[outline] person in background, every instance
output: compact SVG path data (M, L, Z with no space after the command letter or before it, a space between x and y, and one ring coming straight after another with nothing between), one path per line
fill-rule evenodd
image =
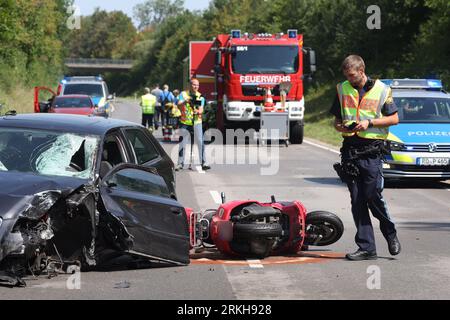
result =
M178 89L174 89L173 91L174 99L174 103L177 107L178 104L180 91Z
M169 111L169 126L172 128L171 137L170 139L172 140L172 136L175 134L175 130L179 128L179 120L181 115L181 111L178 107L178 101L179 101L178 97L180 93L178 89L175 89L173 92L174 100L172 106L172 107Z
M141 100L140 105L142 109L142 125L147 128L151 131L153 130L153 119L155 111L156 100L157 100L155 96L150 93L150 89L149 88L145 88L144 90L144 94L145 95L141 96Z
M210 166L206 162L203 138L202 117L205 104L205 100L199 91L199 80L193 77L190 82L190 90L183 91L180 95L178 105L180 108L181 113L180 120L180 128L184 130L184 135L180 139L178 164L175 169L179 172L184 166L187 133L188 131L191 139L191 149L193 145L193 139L195 138L198 145L201 164L203 170L209 170Z
M166 83L163 87L163 91L162 91L160 96L159 97L159 101L161 105L162 112L161 114L161 118L163 130L163 140L165 141L169 141L171 140L172 132L172 127L169 123L170 114L170 110L172 109L174 102L174 95L169 91L169 87Z
M155 130L157 130L161 124L162 110L161 103L159 102L159 98L162 92L160 88L159 89L159 84L156 84L154 88L151 92L151 94L155 96L157 100L156 102L155 109L155 114L154 118L155 126Z

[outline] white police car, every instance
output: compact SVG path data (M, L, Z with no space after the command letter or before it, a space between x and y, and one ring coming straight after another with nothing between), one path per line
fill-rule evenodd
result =
M58 95L72 95L76 94L89 95L97 109L96 113L109 118L111 111L111 100L113 100L113 95L110 95L108 89L107 85L103 78L99 76L75 76L73 77L65 77L60 83L58 90Z
M387 139L391 141L391 156L388 156L383 166L384 178L430 178L440 180L450 179L450 94L443 91L441 80L413 79L395 79L382 81L391 86L394 100L399 109L400 124L390 127L390 133Z

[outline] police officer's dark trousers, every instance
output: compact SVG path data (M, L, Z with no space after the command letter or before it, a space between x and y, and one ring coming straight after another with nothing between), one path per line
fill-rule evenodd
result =
M142 125L147 128L152 128L153 126L153 120L154 114L142 114Z
M382 171L382 164L381 155L367 155L363 156L359 156L358 159L353 160L359 169L360 173L357 177L352 180L347 182L348 188L350 192L353 217L357 230L355 241L361 250L373 252L376 248L373 229L369 213L369 209L374 217L378 219L380 223L380 229L386 240L392 240L396 235L396 231L395 226L389 215L386 202L383 198L382 193L384 186L384 181Z

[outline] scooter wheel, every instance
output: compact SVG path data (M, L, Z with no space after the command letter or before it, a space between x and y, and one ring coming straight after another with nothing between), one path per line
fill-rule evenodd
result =
M322 211L315 211L307 214L306 219L307 232L309 236L305 241L304 245L326 246L334 243L340 239L344 231L344 226L340 218L334 214L330 212ZM322 237L316 244L315 240L319 235Z
M262 224L256 223L236 223L233 227L233 239L245 239L260 238L264 238L281 237L283 232L282 227L279 223L266 223Z

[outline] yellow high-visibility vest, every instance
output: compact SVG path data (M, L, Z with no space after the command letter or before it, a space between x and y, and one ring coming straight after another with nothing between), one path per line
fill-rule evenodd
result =
M151 94L146 94L141 97L141 105L143 114L154 114L156 102L157 100L155 96Z
M348 80L337 85L337 90L340 102L343 125L348 125L356 121L358 122L363 120L372 119L378 119L383 117L382 112L382 108L386 101L390 93L390 88L380 81L376 80L374 85L370 90L365 93L360 102L359 101L359 91L353 87ZM355 133L362 138L371 139L380 139L385 140L389 133L389 127L379 128L372 127L365 131ZM354 133L342 133L342 136L347 137L354 135Z
M193 111L193 105L192 107L190 103L184 103L181 107L180 109L181 113L180 120L181 123L186 125L201 124L202 122L202 114L194 114ZM183 91L181 94L185 102L188 100L191 94L190 91ZM201 93L197 91L196 95L196 99L199 100L201 97Z

